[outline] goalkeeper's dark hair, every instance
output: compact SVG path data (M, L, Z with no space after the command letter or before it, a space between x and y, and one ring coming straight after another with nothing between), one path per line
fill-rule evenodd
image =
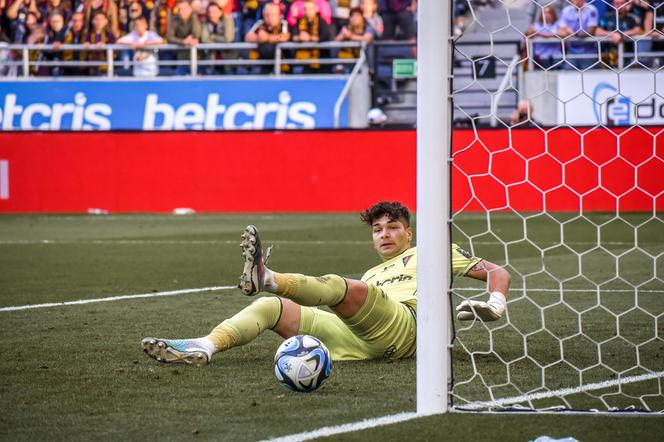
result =
M361 221L371 227L376 220L386 216L392 221L401 220L405 222L406 227L410 227L410 213L408 208L401 203L397 201L390 202L386 201L381 201L376 204L368 208L360 214Z

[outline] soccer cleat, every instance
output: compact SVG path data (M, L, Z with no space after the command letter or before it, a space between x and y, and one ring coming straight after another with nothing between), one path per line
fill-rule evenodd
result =
M488 302L469 300L464 300L460 305L456 307L457 312L457 318L460 320L474 320L476 317L485 322L495 321L501 318L505 310L505 306L503 304L496 302Z
M242 235L243 240L240 245L244 259L244 267L242 275L240 277L240 282L238 286L245 295L252 296L262 291L264 286L265 266L271 250L269 247L264 255L260 239L257 228L252 225L248 225Z
M172 340L149 337L142 340L141 345L144 352L159 362L185 364L196 366L202 366L208 364L211 358L210 351L196 344L191 340Z

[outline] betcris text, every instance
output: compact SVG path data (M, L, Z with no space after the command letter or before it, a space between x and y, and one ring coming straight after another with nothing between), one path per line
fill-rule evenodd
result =
M187 102L175 104L161 99L159 93L149 93L143 96L145 101L137 106L125 101L122 105L89 99L87 94L79 91L72 94L70 99L61 98L57 101L48 103L31 100L21 100L21 93L7 93L0 103L0 130L71 130L75 131L124 129L165 130L262 129L268 128L285 129L295 128L308 129L316 128L316 114L318 110L316 104L308 101L293 101L288 91L281 91L276 100L255 102L239 101L225 103L219 93L209 93L202 102ZM142 106L142 112L137 112Z

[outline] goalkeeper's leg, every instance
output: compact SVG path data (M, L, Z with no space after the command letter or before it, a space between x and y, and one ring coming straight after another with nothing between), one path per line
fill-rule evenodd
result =
M245 263L239 286L245 295L252 296L263 291L269 292L292 300L302 306L329 306L340 318L348 318L356 314L365 303L368 292L367 285L361 281L343 278L337 275L328 275L315 277L291 273L277 273L267 268L265 264L267 258L264 253L257 227L249 225L244 231L242 246Z
M286 338L295 335L299 325L300 307L291 302L287 303L276 297L264 297L258 299L232 317L224 321L216 327L205 337L186 339L168 339L149 337L142 340L142 348L149 355L160 362L171 363L181 363L199 366L208 364L214 353L222 351L251 342L266 330L273 330Z

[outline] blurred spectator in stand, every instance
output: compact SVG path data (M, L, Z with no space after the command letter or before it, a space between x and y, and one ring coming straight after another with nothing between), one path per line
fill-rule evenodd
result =
M511 114L510 121L510 126L519 126L520 128L531 127L539 126L539 124L533 117L533 108L532 103L528 100L520 100L517 105L517 109Z
M348 25L350 14L351 9L355 8L360 6L360 0L329 0L332 12L332 22L334 26L337 31Z
M288 41L292 38L288 28L287 20L283 19L279 5L272 3L267 3L263 10L263 19L254 24L245 37L245 41L249 43L258 43L258 49L250 51L250 59L271 60L275 58L276 50L275 44ZM270 66L261 66L259 71L263 73L269 72L274 69Z
M156 0L152 9L150 16L149 29L157 33L163 37L167 36L169 22L171 18L175 13L177 0Z
M538 66L544 69L548 69L560 63L562 59L562 41L558 34L559 24L556 9L552 4L544 6L536 20L527 31L526 35L536 39L547 38L552 39L551 43L534 43L532 46L533 53L531 55Z
M387 121L387 117L381 108L377 107L370 109L367 115L367 122L369 127L376 128L384 127Z
M71 4L69 0L48 0L38 5L40 12L42 17L50 17L51 13L56 10L60 12L63 16L66 22L68 21L72 13L72 8Z
M287 0L241 0L242 4L242 35L246 37L246 35L263 16L263 10L266 4L272 3L278 5L281 13L283 15L287 14L287 7L289 3Z
M122 35L130 33L134 30L134 21L138 18L144 16L150 24L150 20L151 10L143 3L139 0L120 0L119 7L119 17L118 19L120 31Z
M9 21L6 16L6 0L0 0L0 43L9 43L10 39L6 31L8 29Z
M198 18L193 12L191 5L188 0L179 0L177 6L177 14L171 17L167 33L167 37L168 43L191 47L199 45L202 32L202 27ZM190 60L190 51L186 50L178 50L176 58L179 61ZM176 68L176 75L185 75L190 73L190 66L181 65Z
M134 26L134 30L128 34L121 37L118 41L119 44L125 44L131 46L133 53L132 59L133 63L133 75L137 77L153 77L159 74L158 59L155 51L150 49L149 46L159 45L163 43L162 37L152 31L148 31L148 19L144 16L140 16L133 20Z
M595 35L599 37L609 37L605 40L613 44L609 45L602 45L602 52L604 60L607 64L613 67L618 67L619 63L617 45L621 44L625 41L632 42L635 37L643 33L643 24L640 15L633 9L631 0L613 0L613 8L608 10L604 17L600 20Z
M293 0L288 11L287 20L288 24L292 29L304 15L304 4L306 0ZM328 0L315 0L315 2L319 15L328 26L332 23L332 11Z
M378 9L377 0L361 0L361 7L366 22L375 30L377 39L381 38L384 31L384 24L382 18L378 13Z
M8 7L6 11L6 17L10 24L10 36L13 43L25 43L30 32L27 25L28 17L28 13L32 14L34 19L33 26L41 19L41 14L36 5L36 0L14 0Z
M119 18L118 9L116 0L85 0L85 5L84 10L85 16L86 30L94 29L93 20L96 12L103 12L108 22L108 29L116 39L120 35Z
M541 16L545 7L550 6L554 8L556 16L560 15L561 8L561 4L565 6L569 4L567 0L529 0L528 6L528 13L531 24L537 22ZM593 2L597 1L600 2L605 0L590 0ZM464 1L460 1L456 3L467 3ZM606 0L610 2L612 0Z
M303 5L304 13L303 17L298 20L292 31L294 42L301 42L305 43L330 41L333 36L330 28L320 15L317 9L317 3L313 0L304 0ZM327 52L317 48L309 48L296 50L295 58L300 60L315 59L320 59L328 56ZM321 68L321 63L313 63L309 65L295 65L292 72L296 74L320 72Z
M84 16L83 12L75 12L72 16L66 36L65 34L64 44L68 44L79 45L85 43L86 39L84 24ZM63 54L63 61L86 61L86 55L84 52L80 51L65 50ZM77 76L87 75L89 73L89 69L81 66L69 66L64 69L64 75Z
M102 45L115 43L115 36L111 30L109 25L109 21L105 13L98 9L92 16L92 28L86 34L86 44L100 48ZM94 50L85 55L88 61L108 62L106 52L102 50ZM108 69L107 64L97 66L91 66L88 70L90 75L100 75L105 73Z
M49 15L48 30L44 40L45 44L54 44L54 51L43 51L40 58L47 61L63 61L63 54L60 50L60 47L65 41L67 30L65 26L65 18L63 13L58 10L52 10ZM46 67L38 69L38 73L41 75L46 75L59 76L63 74L63 68L60 66L54 66L50 68Z
M234 21L231 15L224 12L218 3L210 2L207 7L206 21L203 23L201 39L202 43L233 43L235 38L235 32ZM205 50L205 58L209 60L216 60L233 59L237 58L237 53L232 50ZM231 74L235 70L230 66L206 66L204 70L208 75L221 74Z
M411 6L411 0L379 0L379 13L383 19L384 27L383 39L390 40L398 39L403 40L414 40L416 35L414 23L414 18Z
M561 37L572 37L568 39L566 54L574 57L568 58L563 65L563 69L571 69L586 70L591 66L598 62L597 56L598 52L597 46L597 42L586 42L577 40L594 36L598 23L598 13L596 8L592 4L587 4L585 0L569 0L569 5L563 8L559 22L559 28L558 32Z
M371 43L376 37L376 32L366 21L360 8L353 8L350 14L348 26L341 29L335 39L337 41L346 41ZM360 57L361 48L342 48L338 54L338 58L356 59ZM349 65L337 65L336 70L340 72L349 70Z

